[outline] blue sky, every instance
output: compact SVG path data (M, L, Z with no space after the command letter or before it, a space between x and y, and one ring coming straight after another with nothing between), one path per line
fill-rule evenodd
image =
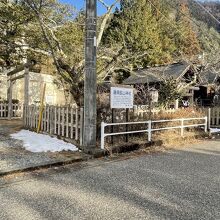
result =
M70 4L74 6L79 9L80 9L81 7L82 9L85 4L85 0L58 0L59 2L64 3ZM97 0L97 4L98 2L97 7L98 15L100 15L106 12L105 6L104 8L101 4L100 4L98 0ZM116 0L105 0L106 3L110 5ZM216 0L209 0L210 2L215 1L216 1ZM217 0L218 1L220 1L220 0ZM204 1L206 0L202 0Z
M59 0L59 2L63 3L67 3L72 5L79 9L83 7L85 3L85 1L83 0ZM106 11L105 7L104 7L97 1L98 2L97 7L98 15L105 13ZM110 5L110 4L114 2L114 0L105 0L106 3Z

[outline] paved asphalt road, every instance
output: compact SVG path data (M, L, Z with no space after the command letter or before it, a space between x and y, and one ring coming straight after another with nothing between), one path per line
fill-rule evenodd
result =
M220 141L210 141L197 144L183 150L175 150L164 153L154 154L119 161L109 162L98 160L89 163L83 168L75 168L79 165L71 165L64 169L51 170L37 176L31 176L20 181L0 186L0 219L3 220L11 219L16 220L49 219L53 220L84 219L185 219L190 219L194 220L199 219L220 219Z

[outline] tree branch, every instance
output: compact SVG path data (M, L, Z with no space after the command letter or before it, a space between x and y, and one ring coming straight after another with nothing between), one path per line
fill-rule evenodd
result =
M109 6L102 0L98 0L107 8L107 12L104 16L101 24L99 33L97 37L97 48L98 48L100 43L102 39L103 34L107 23L110 18L112 10L119 1L120 0L116 0L111 6Z

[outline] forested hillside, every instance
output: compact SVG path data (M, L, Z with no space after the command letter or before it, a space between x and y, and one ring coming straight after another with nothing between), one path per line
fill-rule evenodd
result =
M209 26L207 27L212 27L219 31L220 31L220 22L216 21L219 20L220 20L220 2L218 1L201 1L203 2L197 1L198 3L192 0L189 0L189 3L190 11L193 17L199 21L201 21L207 24ZM203 6L204 8L201 7Z
M207 62L214 62L219 59L220 59L217 53L220 48L220 37L218 31L218 21L211 16L211 12L208 13L204 7L209 3L202 3L191 0L143 0L135 1L123 0L121 3L121 7L116 10L112 19L108 27L105 32L104 45L110 47L117 45L123 45L123 48L126 48L126 52L131 54L138 53L140 56L140 52L145 55L132 62L133 67L159 64L163 64L176 61L179 59L194 60L198 61L197 58L202 56ZM210 3L211 6L216 5L216 12L220 3Z

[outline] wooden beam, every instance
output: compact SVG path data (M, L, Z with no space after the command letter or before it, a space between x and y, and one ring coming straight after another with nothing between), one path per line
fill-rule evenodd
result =
M21 74L23 75L20 75L11 79L12 83L14 81L25 77L25 74Z
M197 86L198 87L194 86L190 86L192 87L189 87L189 89L197 91L199 91L201 89Z
M26 69L24 68L29 68L33 66L35 64L28 62L30 63L27 63L20 65L13 70L7 73L7 76L11 76L24 70Z
M15 69L7 73L7 76L11 76L15 74L24 70L24 66L22 65L20 66L19 66Z

